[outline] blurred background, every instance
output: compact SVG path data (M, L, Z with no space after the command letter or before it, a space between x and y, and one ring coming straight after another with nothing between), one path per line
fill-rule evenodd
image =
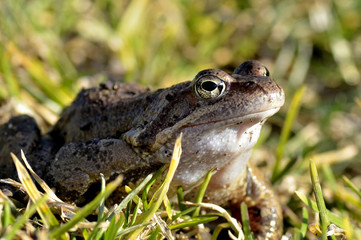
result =
M278 180L280 195L287 196L283 200L296 214L299 203L293 193L295 189L310 194L307 159L311 156L321 165L332 171L336 180L345 175L361 188L361 161L359 151L361 144L361 102L360 98L361 64L361 0L306 0L302 1L282 0L217 1L163 0L134 0L130 1L94 0L65 0L61 1L43 0L2 0L0 6L0 123L7 121L12 114L25 113L34 116L44 131L56 121L64 106L69 104L81 88L91 87L107 79L137 83L155 88L165 87L193 78L197 72L206 68L218 68L231 72L245 60L257 59L269 68L272 77L285 89L287 101L279 114L271 119L265 128L261 141L267 140L253 156L259 165L273 165L275 152L285 117L290 108L290 103L296 91L302 86L306 86L299 114L293 125L291 134L282 157L284 163L295 159L287 175ZM331 209L337 205L338 212L353 210L351 216L361 222L361 205L349 206L340 192L345 191L342 182L337 180L337 191L331 185L329 192L325 185L325 196ZM307 177L304 182L296 181L301 176Z

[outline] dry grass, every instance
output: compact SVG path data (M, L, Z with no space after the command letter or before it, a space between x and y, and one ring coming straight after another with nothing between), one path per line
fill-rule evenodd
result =
M285 230L297 239L317 239L306 227L311 225L317 234L317 226L324 227L325 214L321 214L321 223L317 208L311 204L313 188L309 174L309 159L313 159L317 167L325 205L337 218L332 220L345 230L349 239L360 239L361 207L360 195L361 181L360 153L361 141L360 75L361 57L361 2L356 0L300 1L187 1L142 0L124 1L97 0L31 1L0 1L0 122L6 121L12 113L27 113L35 117L45 130L56 121L61 109L72 100L80 88L95 85L105 79L121 80L157 87L162 87L193 78L197 72L205 68L219 68L231 71L244 60L255 59L262 61L270 70L273 77L285 89L287 101L280 113L269 120L251 159L261 166L267 166L266 170L279 194L285 213ZM33 213L45 202L42 197L20 214L15 211L11 201L1 194L0 215L0 236L5 239L10 238L9 231L15 228L15 219L25 218L18 236L26 236L28 232L35 232L38 239L50 233L41 229L46 223ZM112 219L107 227L113 230L108 233L102 232L103 226L98 225L94 233L85 229L82 233L84 238L107 235L111 239L122 221L129 221L120 217ZM292 103L293 96L300 96L296 103ZM303 94L299 93L304 86Z

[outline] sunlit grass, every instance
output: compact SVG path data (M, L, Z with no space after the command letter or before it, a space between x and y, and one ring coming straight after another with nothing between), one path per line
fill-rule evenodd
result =
M55 122L63 107L68 105L82 87L93 86L106 79L130 81L157 87L165 87L181 81L190 80L203 68L219 68L232 72L237 65L248 59L259 59L270 69L272 76L286 92L286 106L265 125L267 136L262 136L262 146L257 147L253 158L261 158L260 165L274 166L272 178L285 210L285 232L291 232L295 239L316 239L306 226L326 227L317 219L318 210L313 203L312 184L309 175L309 158L313 159L318 169L320 182L327 211L338 217L329 220L345 230L349 239L360 239L361 205L359 196L360 188L360 130L361 103L360 99L361 5L358 0L305 2L288 0L278 1L155 1L143 0L121 1L99 0L29 1L0 1L0 110L11 98L11 108L20 113L31 113L46 129ZM148 223L135 224L135 208L149 209L147 197L153 179L139 188L131 189L129 197L115 209L111 218L105 210L100 210L99 221L90 227L84 223L81 233L85 239L99 238L112 239L119 234L124 236L138 229L148 227ZM1 221L0 233L12 237L16 229L22 229L21 234L31 230L25 223L45 200L41 198L19 215L9 199L1 195L0 213ZM196 216L199 208L180 203L177 218ZM168 217L173 210L165 197L166 213ZM40 216L34 222L43 225L50 224ZM7 121L6 112L0 111L0 121ZM303 97L292 104L290 99L298 95ZM129 226L128 230L117 231L125 224ZM215 233L221 229L231 224L225 224L216 228ZM161 228L150 234L155 239ZM211 216L197 221L205 222L215 217ZM176 227L194 222L174 223ZM130 214L121 213L128 206ZM181 188L177 197L182 201ZM143 195L136 201L139 191ZM40 234L51 234L48 230ZM306 91L300 86L307 86Z
M107 1L65 0L60 4L54 1L2 1L0 22L2 31L1 44L1 72L7 77L2 80L7 86L2 95L3 98L12 95L21 96L21 90L30 84L36 89L25 89L35 96L38 88L47 97L59 104L68 102L69 93L76 93L79 88L77 81L84 75L102 74L118 78L124 74L124 79L152 85L168 85L191 78L201 69L207 67L234 67L244 60L258 58L274 69L274 75L279 79L289 78L289 87L296 88L306 81L308 70L320 78L325 84L343 81L356 85L360 78L353 50L358 48L360 43L349 36L356 36L357 25L345 21L351 11L356 19L360 15L355 9L356 1L349 0L343 5L330 2L308 4L291 1L282 1L277 4L253 1L246 4L238 4L235 0L222 3L213 0L211 5L201 1L196 3L188 1L158 1L154 2L145 0L123 1ZM336 66L332 75L326 72L327 66ZM47 90L56 85L60 92L56 94ZM322 55L312 59L314 51L323 51ZM19 71L22 66L26 68L19 80ZM11 44L20 51L17 55L11 48ZM268 51L268 54L257 57L263 51ZM318 72L314 71L314 67L320 68ZM326 80L321 77L325 71ZM325 65L320 67L318 61ZM348 35L349 43L344 35Z

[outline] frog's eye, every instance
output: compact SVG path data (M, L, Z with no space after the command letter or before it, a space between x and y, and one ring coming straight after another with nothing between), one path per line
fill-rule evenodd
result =
M210 78L205 76L197 80L194 85L194 90L197 95L201 98L206 99L213 99L221 96L224 92L226 88L225 82L219 78L215 77Z
M236 74L244 76L260 76L269 77L270 75L270 73L268 69L261 63L257 61L253 60L251 61L247 61L242 64L235 70L234 74Z
M264 66L264 71L263 76L269 77L270 75L270 74L269 70L265 67Z

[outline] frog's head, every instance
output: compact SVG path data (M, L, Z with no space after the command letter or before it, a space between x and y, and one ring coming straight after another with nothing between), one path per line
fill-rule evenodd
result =
M277 112L284 102L284 92L270 77L267 68L257 61L248 61L239 66L232 75L218 69L209 69L199 72L192 82L183 83L166 90L158 92L157 96L161 96L157 106L164 105L153 120L153 128L149 128L153 131L155 137L152 143L152 148L157 159L162 162L169 162L176 137L183 131L182 148L182 156L174 180L183 184L190 184L199 180L212 168L219 172L216 181L221 185L226 184L236 177L247 164L252 148L258 139L261 127L265 120ZM158 127L154 127L156 122Z

